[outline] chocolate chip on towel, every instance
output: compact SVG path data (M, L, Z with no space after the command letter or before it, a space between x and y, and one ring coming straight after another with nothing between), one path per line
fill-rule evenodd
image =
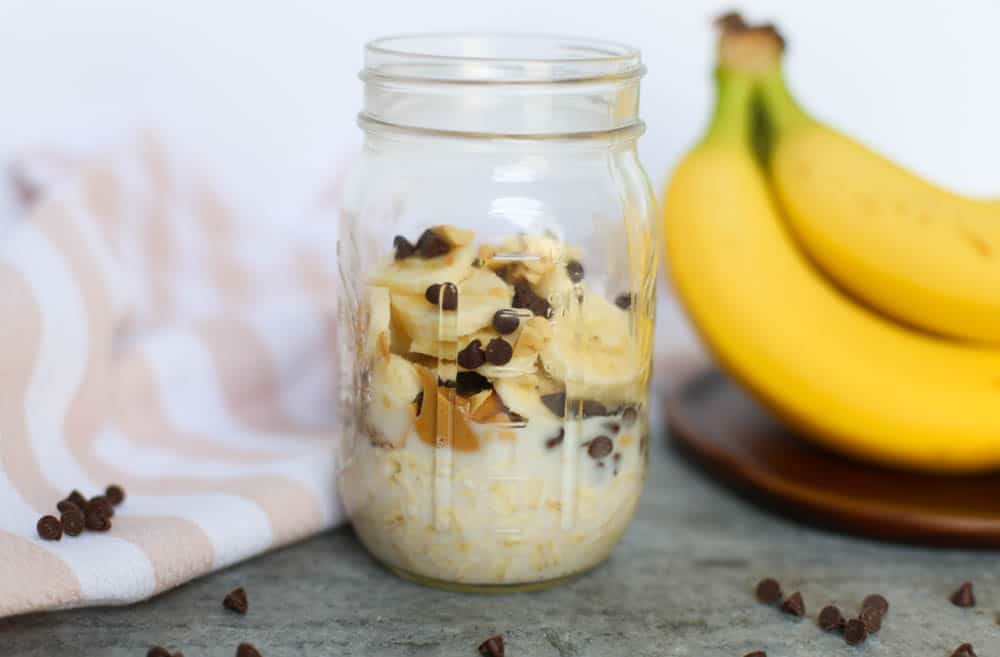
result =
M885 597L879 594L871 594L866 596L862 604L862 608L873 607L878 609L883 616L889 611L889 602Z
M44 515L37 521L36 528L39 536L45 540L57 541L61 539L63 533L63 529L59 519L51 515Z
M71 536L78 536L83 532L85 525L85 516L75 505L73 509L65 512L61 516L61 524L66 535Z
M821 629L828 632L840 630L844 628L846 622L841 612L836 606L828 605L821 610L818 620L818 624Z
M856 645L865 641L867 637L868 632L863 622L858 619L851 619L846 624L844 634L846 642L850 645Z
M125 492L123 488L115 484L111 484L106 488L105 495L115 507L119 505L125 500Z
M249 643L240 643L236 652L236 657L263 657L262 655L255 646Z
M171 653L166 649L160 646L154 646L149 649L147 653L146 657L171 657Z
M782 597L782 591L779 583L774 578L765 578L759 582L756 588L756 596L759 601L765 604L773 604L779 601Z

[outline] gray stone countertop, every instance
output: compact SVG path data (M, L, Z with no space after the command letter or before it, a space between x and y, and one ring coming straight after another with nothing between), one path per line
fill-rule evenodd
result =
M1000 553L929 549L881 544L800 525L758 507L711 481L659 438L652 441L652 468L639 514L611 560L593 572L549 591L491 596L452 593L428 589L396 578L371 560L349 529L340 529L203 578L147 602L124 608L101 608L0 619L0 657L144 657L150 644L163 644L192 657L232 657L239 641L253 642L265 657L293 656L368 657L477 657L476 646L494 632L505 634L508 657L663 657L668 656L741 657L754 650L766 650L769 657L828 657L853 656L948 657L961 642L972 642L980 657L1000 657ZM881 632L861 647L848 647L841 638L820 632L814 619L822 606L833 603L855 614L864 595L882 591L892 604ZM787 592L802 591L808 615L799 621L754 601L754 584L764 576L778 577ZM252 607L245 618L224 610L219 602L235 586L246 586ZM964 580L974 580L979 606L961 610L948 602L948 595Z

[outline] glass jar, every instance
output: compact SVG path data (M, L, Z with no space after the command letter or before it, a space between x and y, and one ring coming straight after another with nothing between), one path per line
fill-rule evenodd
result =
M469 590L538 588L593 567L609 555L635 513L647 469L647 416L658 252L652 191L637 156L639 80L644 71L638 50L606 42L533 36L430 35L381 38L366 46L364 107L358 122L366 134L363 153L344 187L338 248L342 284L339 311L344 425L338 487L356 533L375 557L402 576L433 585Z

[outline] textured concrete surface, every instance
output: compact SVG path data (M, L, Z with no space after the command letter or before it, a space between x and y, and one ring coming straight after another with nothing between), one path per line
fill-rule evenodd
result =
M596 571L551 591L490 597L442 592L401 581L372 562L348 529L333 532L199 580L146 603L126 608L94 609L0 620L0 654L4 657L144 656L150 644L165 644L191 657L231 657L240 641L253 641L265 656L475 657L478 643L496 631L506 635L509 657L593 657L735 656L763 648L770 657L826 657L853 656L948 657L961 642L972 641L980 657L1000 657L1000 553L934 550L879 544L798 525L761 509L709 481L660 440L653 440L653 468L639 516L611 560ZM854 612L868 592L885 592L892 606L881 633L861 648L848 647L841 638L821 633L814 622L820 607L832 602ZM753 601L755 581L768 574L777 577L788 591L801 590L807 605L807 617L798 621ZM979 606L964 611L949 604L947 597L965 578L975 582ZM221 608L224 594L239 584L247 588L252 609L244 618Z

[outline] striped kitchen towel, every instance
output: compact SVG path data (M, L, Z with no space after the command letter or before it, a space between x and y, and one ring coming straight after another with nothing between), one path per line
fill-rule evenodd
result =
M143 599L200 575L339 523L344 518L334 489L337 425L335 413L335 212L330 200L299 220L277 220L234 211L219 188L167 151L157 139L147 134L114 157L71 166L62 180L43 190L20 178L18 188L31 210L0 233L0 616L75 606L127 603ZM74 488L93 496L111 482L123 485L128 497L115 513L112 530L43 542L36 533L36 521Z

